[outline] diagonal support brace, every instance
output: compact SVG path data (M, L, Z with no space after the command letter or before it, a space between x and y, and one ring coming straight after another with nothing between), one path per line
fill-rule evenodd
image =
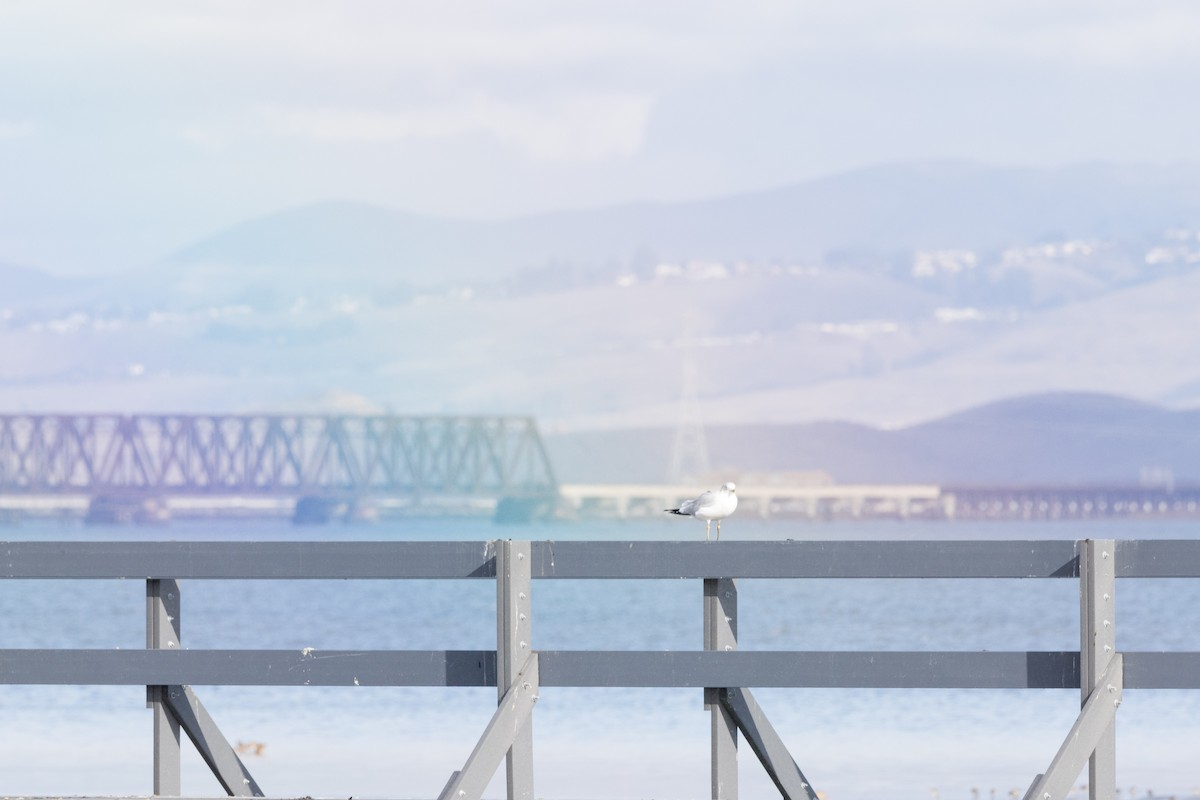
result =
M781 738L764 714L749 690L740 688L727 688L720 690L720 702L729 711L753 752L758 758L785 800L817 800L817 795L789 753Z
M191 739L200 755L229 795L236 797L263 797L264 793L250 774L203 705L189 686L174 685L166 687L163 700L171 714Z
M454 772L437 800L478 800L508 752L530 718L539 693L538 657L536 652L529 655L501 702L462 770Z
M1112 658L1067 736L1045 773L1037 777L1026 794L1024 800L1063 800L1113 722L1123 694L1123 657L1117 652Z

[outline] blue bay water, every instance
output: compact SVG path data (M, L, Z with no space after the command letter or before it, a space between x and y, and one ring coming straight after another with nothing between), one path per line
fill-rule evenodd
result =
M754 693L807 776L829 800L1021 796L1037 772L1044 771L1079 710L1078 692L1041 690L760 690ZM495 707L494 689L195 687L230 742L265 745L242 756L262 787L273 796L434 797L470 752ZM1078 589L1076 581L876 580L738 581L740 649L1054 650L1078 648ZM187 581L181 586L183 643L190 648L489 649L495 646L495 589L489 580L458 581ZM534 714L536 794L552 798L707 798L709 717L696 690L544 688ZM0 687L0 794L147 794L150 790L150 719L140 687ZM504 526L477 519L390 520L371 525L294 526L282 521L177 522L162 528L98 527L62 522L29 523L0 530L0 538L52 540L268 540L699 539L704 528L693 520L665 519ZM546 649L700 649L702 587L698 581L539 581L534 584L534 645ZM141 581L0 581L0 647L142 648L145 640L144 585ZM1130 690L1118 716L1118 781L1127 795L1200 793L1200 692ZM724 525L727 539L894 539L1195 538L1200 531L1197 521L974 523L934 521L814 523L734 517ZM1127 650L1200 650L1200 580L1120 581L1117 596L1119 646ZM739 777L743 797L778 796L751 753L744 747ZM219 787L185 743L184 794L220 795ZM494 781L489 796L503 796L502 780Z

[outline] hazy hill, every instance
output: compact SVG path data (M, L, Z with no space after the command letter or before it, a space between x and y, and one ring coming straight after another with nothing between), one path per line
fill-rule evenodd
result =
M0 308L7 306L12 307L18 304L35 303L43 300L76 296L87 289L94 287L95 281L77 278L67 279L58 278L37 269L0 262Z
M403 285L492 284L532 270L552 282L554 274L581 269L650 269L655 262L697 259L785 263L852 263L910 270L914 248L971 248L984 252L1019 244L1075 238L1143 242L1174 226L1200 227L1200 168L1130 168L1090 165L1058 170L1007 169L955 163L932 163L878 167L770 190L691 202L628 205L497 220L436 219L358 203L321 203L251 220L182 249L153 268L161 289L222 289L236 295L242 283L296 282L300 288L358 290Z
M968 484L1073 483L1136 483L1143 469L1166 468L1180 481L1200 482L1200 411L1174 411L1153 405L1107 395L1062 393L1010 400L987 405L895 433L900 449L911 450L945 480Z
M1177 482L1200 482L1200 411L1175 411L1114 396L1088 393L1056 393L1008 399L919 425L891 431L831 421L794 425L723 425L708 427L706 437L712 470L733 477L744 472L824 470L840 483L917 482L962 485L1096 484L1100 483L1137 484L1146 470L1167 470ZM666 427L604 432L555 433L546 437L548 449L561 481L657 482L667 480L676 431Z
M327 203L292 209L220 232L144 269L95 284L63 281L26 270L0 269L0 408L133 411L392 410L404 413L520 413L538 416L546 430L673 429L689 370L705 420L719 437L720 426L837 420L894 429L1008 397L1056 391L1085 391L1127 396L1173 408L1200 406L1200 173L1191 168L1120 168L1092 165L1065 170L1015 170L942 163L880 167L769 191L688 203L637 205L490 221L433 219L361 204ZM828 437L845 455L848 473L865 474L875 434L814 427L792 453ZM880 462L921 473L920 448L907 448Z
M435 285L445 280L454 281L466 276L477 277L497 268L489 262L485 248L491 223L427 217L363 203L347 202L325 202L286 210L242 223L182 249L166 259L162 272L187 272L187 266L221 264L288 267L294 277L312 271L326 271L351 285L368 280L374 284L400 280Z

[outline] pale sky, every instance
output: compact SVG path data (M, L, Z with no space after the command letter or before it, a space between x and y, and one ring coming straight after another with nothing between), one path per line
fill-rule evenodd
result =
M0 262L64 273L97 273L140 265L243 219L323 199L358 200L431 215L499 217L559 209L697 198L770 187L889 161L939 158L1050 167L1097 160L1122 163L1199 162L1200 3L1096 0L845 0L841 2L548 2L216 1L187 3L156 0L0 0Z

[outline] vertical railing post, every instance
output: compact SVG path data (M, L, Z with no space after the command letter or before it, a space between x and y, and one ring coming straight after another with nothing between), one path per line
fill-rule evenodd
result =
M1081 544L1080 561L1081 609L1081 702L1086 703L1093 691L1104 690L1097 683L1116 652L1115 625L1115 541L1110 540L1084 540ZM1089 761L1088 782L1090 800L1115 800L1116 790L1115 763L1115 721L1106 729Z
M497 541L496 552L497 599L497 686L499 698L503 699L532 651L531 622L531 542ZM507 780L507 797L511 800L533 800L532 718L522 726L506 756Z
M167 686L147 686L147 705L153 712L153 794L157 796L181 796L180 727L177 719L169 712L166 698ZM180 596L178 582L172 579L148 579L146 592L147 608L147 649L177 649L180 645Z
M711 713L711 783L713 800L736 800L738 793L737 747L738 739L736 722L726 705L720 702L719 689L731 687L710 687L705 689L705 702ZM709 578L704 580L704 650L731 651L737 648L737 589L733 578Z

